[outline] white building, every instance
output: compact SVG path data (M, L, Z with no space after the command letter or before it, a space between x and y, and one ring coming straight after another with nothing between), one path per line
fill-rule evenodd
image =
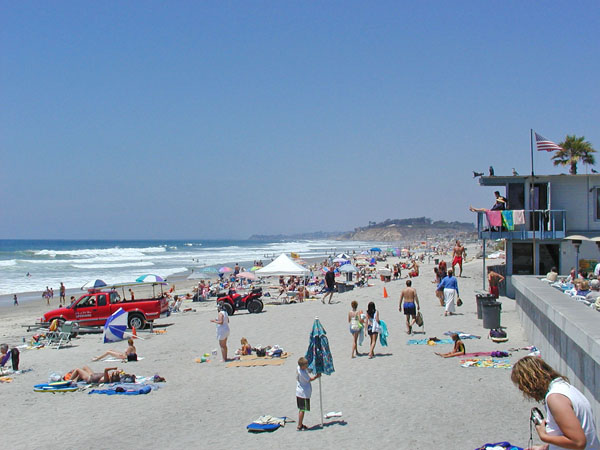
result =
M574 235L582 235L589 238L600 236L600 174L582 175L562 175L509 176L485 176L480 178L480 185L494 187L507 199L509 210L525 210L525 224L515 226L511 232L505 228L495 228L488 225L485 212L478 213L477 226L479 238L484 240L484 249L486 240L506 239L506 261L507 295L514 298L514 289L510 279L512 275L545 275L553 267L558 267L560 275L567 275L578 259L580 268L588 270L595 261L600 260L600 248L595 242L584 240L580 247L578 256L574 243L563 238Z

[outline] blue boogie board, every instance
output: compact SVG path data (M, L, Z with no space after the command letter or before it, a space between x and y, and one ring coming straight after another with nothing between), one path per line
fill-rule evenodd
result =
M54 393L59 392L72 392L78 390L77 385L73 386L70 381L65 381L63 382L47 383L35 385L33 389L35 393L36 392L50 392Z
M279 424L266 424L252 423L246 426L249 432L256 432L254 433L263 432L269 432L277 430L280 426Z

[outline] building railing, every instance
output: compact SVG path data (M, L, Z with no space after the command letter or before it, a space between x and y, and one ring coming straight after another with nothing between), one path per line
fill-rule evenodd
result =
M524 213L525 224L514 225L514 229L510 230L505 226L495 227L490 226L485 212L477 212L477 228L479 239L506 239L510 240L553 239L563 239L566 235L566 210L525 210Z

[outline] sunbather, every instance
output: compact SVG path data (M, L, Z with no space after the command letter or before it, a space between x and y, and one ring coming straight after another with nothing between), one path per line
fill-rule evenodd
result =
M98 361L108 356L112 356L112 357L129 361L137 361L137 354L133 339L129 337L128 342L129 346L124 353L119 352L111 350L109 350L103 354L93 359L93 361Z
M250 355L252 352L252 348L248 341L245 337L242 337L241 342L241 348L236 352L240 355Z
M466 350L463 342L459 338L458 334L452 334L451 336L454 343L454 347L452 351L445 353L441 353L435 352L436 355L446 358L464 355Z
M78 368L74 369L71 373L71 381L76 382L80 380L84 381L88 383L96 384L101 383L111 383L120 381L120 377L119 372L117 367L111 368L106 368L103 373L95 373L87 365L82 368ZM113 371L112 374L109 372Z

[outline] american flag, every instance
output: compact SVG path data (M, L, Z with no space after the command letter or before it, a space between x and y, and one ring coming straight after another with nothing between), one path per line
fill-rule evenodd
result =
M545 151L549 152L553 151L564 150L560 146L553 142L545 138L537 133L535 133L535 137L537 149L539 151Z

